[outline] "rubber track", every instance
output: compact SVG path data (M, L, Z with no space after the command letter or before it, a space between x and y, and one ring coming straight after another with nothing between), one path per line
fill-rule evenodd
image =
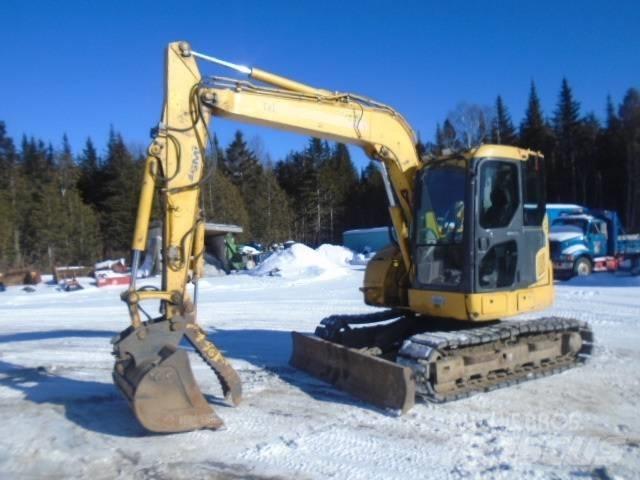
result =
M427 332L411 336L404 343L398 355L398 363L411 367L416 376L416 389L419 396L432 402L441 403L466 397L475 393L489 391L560 372L584 362L591 355L593 344L593 335L589 326L584 322L556 317L547 317L526 321L506 321L493 325L456 331ZM521 338L542 334L572 331L580 333L583 343L582 348L576 357L565 357L540 365L531 365L511 372L500 377L484 378L461 384L459 389L445 394L438 393L429 378L429 363L436 361L437 357L462 354L465 348L489 345L495 342L509 340L516 341Z

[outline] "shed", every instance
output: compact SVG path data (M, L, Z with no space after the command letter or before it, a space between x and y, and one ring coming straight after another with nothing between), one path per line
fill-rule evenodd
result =
M362 252L366 250L374 251L378 251L392 243L388 226L363 229L358 229L348 230L343 232L343 245L348 248L356 252Z

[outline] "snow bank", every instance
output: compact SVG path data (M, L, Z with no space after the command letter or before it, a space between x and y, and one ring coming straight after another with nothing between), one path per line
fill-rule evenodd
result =
M250 275L259 276L279 276L287 278L316 277L331 278L342 275L346 272L345 268L328 259L325 255L314 250L300 243L296 243L289 248L275 253L270 256L262 263L257 267L249 272Z
M112 269L113 266L117 264L121 264L122 266L126 266L126 262L125 258L119 258L121 259L112 260L114 259L109 259L104 261L98 262L94 265L94 270L99 270Z
M334 263L341 266L365 266L375 254L375 252L360 253L356 253L352 250L346 247L328 244L323 244L315 250Z
M371 252L367 253L361 253L355 254L350 262L351 265L356 266L362 266L367 265L367 264L371 258L375 255L375 252Z
M341 246L329 244L323 244L317 248L316 252L335 264L341 266L345 266L350 265L354 257L354 252L348 248Z
M242 254L251 255L257 255L261 253L260 250L257 249L253 247L247 245L240 247L240 251Z

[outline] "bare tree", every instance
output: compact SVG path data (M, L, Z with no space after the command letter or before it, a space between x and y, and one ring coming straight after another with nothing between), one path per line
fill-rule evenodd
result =
M456 135L456 143L459 147L467 149L480 145L490 134L493 121L494 112L492 107L461 102L448 114L447 119L454 128Z

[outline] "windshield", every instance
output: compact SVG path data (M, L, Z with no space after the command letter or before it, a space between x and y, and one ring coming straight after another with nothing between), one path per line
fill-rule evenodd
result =
M421 184L420 203L417 212L416 224L417 228L417 245L448 245L461 244L463 235L465 198L465 170L459 160L428 168L422 178Z
M464 161L448 160L425 169L418 181L419 197L419 204L416 210L415 233L416 246L415 255L417 270L416 280L422 286L433 286L459 289L462 283L464 260L463 235L464 226L466 171Z
M586 235L588 226L588 221L584 219L580 218L562 218L560 219L556 219L552 224L553 230L558 231L578 231Z

